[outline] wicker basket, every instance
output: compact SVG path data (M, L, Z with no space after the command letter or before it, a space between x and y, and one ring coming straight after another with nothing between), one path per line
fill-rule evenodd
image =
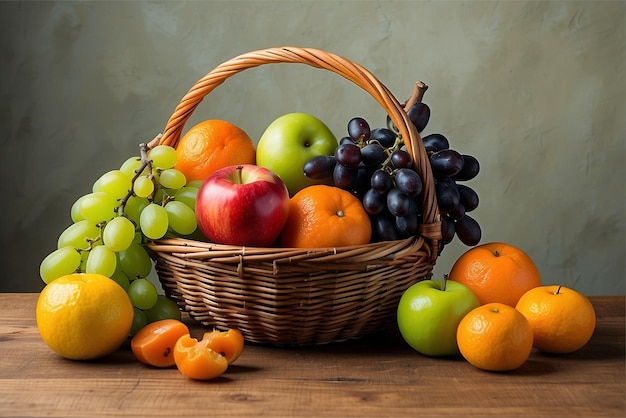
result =
M420 138L401 105L379 81L363 67L344 58L322 50L293 47L282 47L245 53L221 64L198 81L180 101L157 143L176 146L186 122L203 98L228 78L244 70L269 63L299 63L333 72L349 80L370 94L383 108L398 128L416 164L415 168L424 181L423 202L423 222L418 236L406 239L349 247L308 249L239 247L181 239L161 239L147 244L154 253L157 274L167 296L175 301L195 320L206 326L218 329L237 328L243 333L246 341L265 344L295 346L327 343L362 337L394 324L397 304L404 290L414 283L429 277L439 252L441 229L432 173Z

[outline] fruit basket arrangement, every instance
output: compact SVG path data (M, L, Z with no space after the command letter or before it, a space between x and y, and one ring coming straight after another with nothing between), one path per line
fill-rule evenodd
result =
M480 169L476 158L451 150L446 136L434 133L421 137L430 116L430 108L421 100L428 86L418 81L410 98L401 104L377 78L360 65L329 52L311 48L283 47L247 52L221 64L197 81L179 102L161 134L139 146L139 153L96 179L90 193L78 198L71 207L72 224L60 234L56 249L41 262L40 275L45 283L76 273L98 274L113 279L126 291L135 310L130 336L149 323L168 318L179 318L182 310L207 327L224 330L237 328L248 342L294 346L328 343L358 338L394 325L398 303L404 291L416 282L430 278L438 255L455 236L470 247L480 241L480 226L468 213L478 206L478 194L460 182L474 178ZM243 130L226 121L208 120L185 130L185 124L205 97L230 77L250 68L277 63L303 64L331 72L352 82L371 96L386 113L388 127L372 129L364 118L354 117L348 122L348 136L339 139L322 122L310 114L294 113L275 119L255 145ZM300 129L326 130L306 140L305 160L296 161L291 150L262 161L266 150L286 148L264 140L273 126L280 126L278 137L294 139L285 129L284 118L297 117ZM234 183L246 199L227 202L222 198L235 189ZM148 277L155 269L165 294L161 297ZM226 189L215 185L224 178L225 169L232 176ZM231 237L215 236L226 224ZM241 192L249 183L262 192ZM220 162L206 168L206 162L218 155ZM311 206L337 204L308 212ZM230 211L236 211L240 223L236 223ZM315 233L302 232L313 224ZM221 140L229 137L229 151ZM190 142L196 131L203 133ZM294 186L292 179L305 182ZM316 147L319 138L325 148Z
M478 159L451 149L446 136L435 132L422 137L431 109L421 100L428 86L418 81L410 98L401 104L376 77L358 64L331 53L311 48L283 47L245 53L219 65L195 83L175 108L163 131L150 142L139 144L139 153L96 179L91 192L76 199L70 211L73 223L60 234L55 250L40 263L40 275L46 285L36 305L37 326L45 343L64 358L89 360L111 353L131 337L130 348L140 361L158 367L176 366L187 377L204 380L220 376L242 351L245 342L286 346L324 344L362 337L395 325L408 344L418 352L432 357L460 354L479 369L500 371L516 369L527 360L533 349L562 354L578 350L591 338L596 322L592 304L582 295L562 286L542 286L539 271L530 257L518 247L497 241L464 252L441 282L430 280L436 259L456 235L465 246L478 245L482 229L469 213L478 207L478 194L464 183L479 174ZM274 120L255 144L245 131L225 120L208 119L184 131L185 124L203 99L228 78L244 70L272 63L303 64L335 73L363 89L385 110L388 127L371 129L365 118L353 117L347 124L347 135L339 140L321 120L304 113L289 113ZM192 338L180 312L211 329L200 341ZM550 309L538 312L535 305L561 304L577 315L550 318ZM155 270L166 295L160 295L148 276ZM475 332L476 318L491 314L486 327ZM202 349L203 367L192 367L189 356L196 358ZM492 341L514 341L505 347ZM563 328L562 319L575 325ZM544 324L560 324L553 330Z
M230 77L242 71L265 64L282 63L304 64L332 72L347 79L370 94L386 112L404 140L407 150L415 163L414 168L423 179L422 204L422 218L418 234L409 238L336 248L307 248L243 247L203 242L180 238L159 239L147 243L156 261L156 270L167 297L177 302L193 319L211 327L240 329L247 341L280 345L299 345L327 343L360 337L379 330L394 322L399 297L411 284L429 277L439 252L441 224L429 160L418 133L402 106L379 80L363 67L344 58L325 51L307 48L284 47L246 53L221 64L199 80L182 99L169 120L162 135L155 140L160 144L176 147L186 122L199 104L208 94Z

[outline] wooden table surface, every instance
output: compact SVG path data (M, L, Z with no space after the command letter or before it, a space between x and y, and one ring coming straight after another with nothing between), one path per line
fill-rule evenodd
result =
M175 369L155 369L136 362L127 345L105 359L88 362L69 361L58 357L45 346L38 333L35 320L36 294L9 294L0 294L0 416L22 417L41 416L71 417L116 416L183 417L330 416L334 417L471 416L531 416L592 417L625 416L625 300L623 296L590 298L597 312L598 323L591 341L578 352L565 355L550 355L534 352L523 366L513 372L495 373L478 370L460 358L433 359L420 355L408 347L395 330L354 341L307 348L279 348L249 344L223 377L206 382L190 381ZM198 336L203 329L192 322L192 335Z

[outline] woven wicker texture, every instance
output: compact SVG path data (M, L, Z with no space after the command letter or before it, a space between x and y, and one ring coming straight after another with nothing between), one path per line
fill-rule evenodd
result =
M417 281L429 278L438 254L441 229L432 172L420 138L401 105L381 82L362 66L329 52L308 48L282 47L245 53L221 64L198 81L181 100L170 118L158 143L176 146L186 122L203 99L228 78L244 70L270 63L299 63L330 71L349 80L370 94L386 112L398 128L415 163L415 169L424 181L423 198L423 222L418 236L396 241L374 243L353 247L307 249L238 247L180 239L163 239L148 243L156 258L156 269L165 293L187 311L193 319L207 326L221 329L238 328L249 342L293 346L327 343L362 337L394 323L397 304L404 290Z

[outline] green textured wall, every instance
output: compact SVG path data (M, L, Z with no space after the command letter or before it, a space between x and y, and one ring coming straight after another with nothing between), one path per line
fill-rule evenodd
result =
M401 101L405 99L418 79L430 85L426 98L434 113L426 132L444 132L457 150L477 156L482 164L482 174L469 184L478 191L482 202L474 214L483 227L483 241L505 241L523 248L534 258L546 283L561 283L591 294L624 294L625 277L625 82L625 2L500 2L342 1L242 2L0 2L2 73L0 81L0 174L3 211L1 226L0 291L38 291L43 285L38 275L39 261L54 249L59 234L69 223L69 208L75 199L90 190L93 180L137 152L137 144L159 133L180 98L196 80L220 63L243 52L274 46L291 45L317 47L345 56L369 68ZM333 74L302 66L268 65L232 77L205 99L192 119L224 118L242 127L255 139L276 116L295 110L318 115L341 137L351 116L366 116L375 127L385 123L381 109L361 90ZM437 261L434 275L442 276L466 247L455 240Z

